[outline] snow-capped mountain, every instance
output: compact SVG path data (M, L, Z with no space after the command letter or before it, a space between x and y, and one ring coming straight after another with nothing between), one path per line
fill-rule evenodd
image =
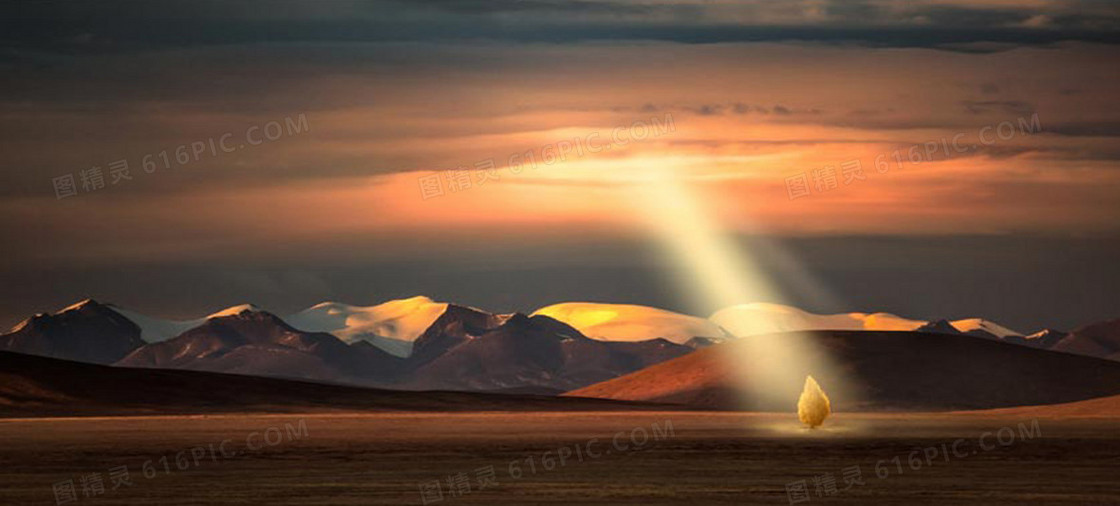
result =
M659 339L637 342L606 342L590 339L571 326L544 315L527 316L520 313L509 315L490 315L473 309L451 305L416 342L414 353L405 361L411 372L395 387L411 389L495 390L546 393L557 393L618 376L692 352L692 348Z
M256 306L242 303L201 318L181 321L160 319L94 301L84 301L51 314L35 315L0 337L0 349L72 360L130 367L198 370L260 376L282 377L403 389L506 390L554 393L600 381L691 352L694 348L654 338L637 342L605 342L589 339L574 328L544 315L492 314L478 309L416 297L368 307L323 303L290 317L298 326Z
M185 321L178 321L151 317L137 312L118 307L112 305L112 309L137 325L141 330L141 338L144 342L151 343L161 342L172 338L205 322L205 318Z
M112 363L145 343L140 339L141 332L138 326L109 306L87 298L53 313L39 313L25 320L0 337L0 350L4 350L70 360L104 364Z
M709 320L656 308L634 305L571 302L552 305L537 310L531 314L548 316L572 326L588 337L597 340L630 342L661 338L677 344L685 344L697 337L716 341L730 337L720 326Z
M710 319L733 335L738 337L788 331L819 330L913 331L953 332L943 326L948 325L957 332L974 336L1002 339L1023 334L979 317L949 321L930 321L910 319L887 313L864 313L858 312L824 315L811 313L794 307L771 303L752 303L734 306L717 311Z
M297 330L272 314L250 305L234 306L210 316L201 324L171 339L142 346L115 364L132 367L187 369L252 375L296 378L335 382L368 383L388 380L396 371L394 357L376 348L351 346L329 334Z
M252 304L240 304L217 311L205 317L183 321L157 318L149 316L114 305L108 303L108 306L137 325L141 330L141 338L147 343L158 343L175 337L186 331L204 324L210 319L233 315L246 311L262 311L259 307Z
M421 334L406 342L414 347L407 357L393 356L360 337L348 343L330 333L300 330L270 313L248 307L227 311L172 339L143 346L116 364L132 367L187 369L336 382L401 389L481 390L527 390L556 393L625 374L654 363L684 355L693 349L659 340L636 343L605 343L588 339L573 328L545 316L495 315L467 307L446 303L443 311ZM416 300L411 304L418 307L431 304Z
M791 306L769 303L742 304L720 310L707 319L647 306L580 302L568 302L547 306L534 311L531 316L546 316L569 325L591 339L612 342L636 342L662 338L673 343L696 347L736 337L777 332L807 330L880 330L913 331L932 324L926 321L906 318L887 313L848 313L825 315L811 313ZM299 331L328 333L348 344L363 341L394 356L405 358L411 355L415 342L451 305L422 296L418 296L369 306L357 306L336 302L323 302L280 319ZM195 319L179 320L157 318L110 304L102 306L138 327L141 344L164 342L205 324L211 319L264 310L251 304L235 305ZM946 322L956 331L974 336L1006 340L1023 334L979 317ZM87 301L60 310L57 314L75 310Z
M714 313L710 319L733 335L738 337L788 331L813 330L867 330L912 331L929 322L919 320L913 320L886 313L861 313L857 312L828 315L814 314L794 307L771 303L750 303L725 308Z
M1051 331L1028 336L981 318L928 322L882 313L851 313L820 315L777 304L746 304L720 310L710 320L645 306L572 302L543 307L531 315L495 313L417 296L367 307L325 302L283 318L250 304L236 305L194 320L166 320L88 299L50 314L37 314L0 336L0 350L105 364L162 368L179 368L413 389L417 388L555 391L576 388L690 353L697 349L744 336L790 331L891 331L960 334L1033 347L1120 360L1120 322L1102 322L1067 334Z
M332 302L324 302L283 318L290 324L299 329L311 332L327 332L349 343L364 340L396 356L405 357L410 355L414 341L424 333L440 315L446 311L448 304L436 302L427 297L418 296L412 298L389 301L378 305L364 307Z

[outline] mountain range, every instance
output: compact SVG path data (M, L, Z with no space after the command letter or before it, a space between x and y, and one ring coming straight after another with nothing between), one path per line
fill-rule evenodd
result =
M92 300L81 301L54 314L37 314L0 337L0 349L70 360L127 367L181 369L308 380L406 390L431 389L526 392L555 394L615 377L691 352L694 348L657 338L632 343L592 340L570 326L547 316L519 314L498 315L459 305L434 303L424 297L388 303L392 310L322 304L289 318L313 329L331 326L331 318L339 321L339 310L357 316L358 324L335 326L335 333L295 328L285 319L251 305L238 305L189 322L169 322L147 317L135 318L135 313ZM182 330L177 336L167 337L168 329Z
M973 338L1116 360L1120 359L1120 319L1089 325L1067 333L1047 329L1028 336L981 318L927 321L909 319L886 313L854 313L818 315L787 306L759 302L726 308L706 319L643 306L594 303L561 303L529 313L496 314L465 306L416 297L366 307L327 302L281 317L250 304L237 305L200 318L178 321L157 318L89 299L56 311L34 315L0 336L0 350L99 364L142 368L181 369L294 379L405 390L457 390L557 394L587 387L691 354L695 350L755 336L804 331L842 331L938 334Z

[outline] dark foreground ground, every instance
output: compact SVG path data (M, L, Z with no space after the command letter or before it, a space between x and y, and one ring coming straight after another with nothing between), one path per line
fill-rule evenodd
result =
M192 505L203 504L390 504L501 505L546 504L976 504L991 505L1120 503L1120 424L1113 420L1064 420L1007 415L836 415L824 430L807 431L799 428L793 415L681 412L612 413L281 415L75 419L0 420L0 504Z

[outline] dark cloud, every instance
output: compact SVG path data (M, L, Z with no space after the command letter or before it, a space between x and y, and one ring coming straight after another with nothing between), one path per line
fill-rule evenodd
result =
M514 13L550 14L559 13L580 13L626 15L645 15L667 11L684 11L692 8L688 6L681 6L601 1L573 0L394 0L390 2L404 8L419 8L463 14L480 14L484 15Z
M649 103L637 110L641 112L672 111L687 112L702 116L743 115L755 114L768 115L772 114L780 116L809 115L819 115L824 112L815 108L800 108L790 107L780 104L769 106L736 102L729 103L717 103L693 105L675 105L655 106ZM625 106L614 109L620 112L631 111L635 108Z
M1037 13L1024 9L996 8L969 8L956 6L932 5L920 11L916 11L914 15L936 26L950 26L964 28L979 28L1021 25ZM1077 27L1077 22L1071 19L1070 24Z
M1111 162L1120 161L1120 148L1110 146L1106 147L1052 147L1036 150L1042 155L1054 159L1076 161L1082 162L1087 161L1100 161ZM1120 169L1120 167L1113 165L1108 166L1114 169Z
M235 3L206 0L179 3L111 0L100 2L18 2L0 7L0 42L4 47L72 54L139 51L171 47L306 42L403 42L481 40L565 43L588 41L651 40L693 43L806 41L811 42L860 44L878 47L929 47L956 50L991 50L991 44L1032 45L1074 40L1114 44L1120 42L1120 6L1084 1L1038 7L977 7L938 5L912 5L884 10L869 2L832 1L824 5L822 19L788 14L808 10L816 4L769 2L742 4L692 4L680 5L597 0L566 2L555 0L486 0L368 1L344 0L327 2L250 0Z
M703 116L722 115L724 111L725 107L723 105L715 104L716 105L708 104L700 105L692 110L697 114Z
M854 109L847 112L848 116L859 118L866 117L876 117L888 114L894 113L895 109L892 107L888 107L884 108L866 108Z
M1061 123L1044 125L1046 132L1063 136L1078 137L1120 137L1120 122L1114 121L1075 121Z
M968 100L960 102L967 113L977 115L991 113L1002 113L1028 115L1035 111L1035 107L1030 102L1016 100L996 101L981 101Z
M878 6L870 2L862 0L830 0L825 4L824 11L829 19L849 21L861 23L866 23L870 20L878 19L884 16L884 11Z
M671 146L697 146L712 149L734 147L750 149L801 146L849 145L854 144L889 144L896 141L880 139L841 139L807 138L802 139L760 140L735 140L731 141L723 140L692 139L686 140L670 140L665 143Z

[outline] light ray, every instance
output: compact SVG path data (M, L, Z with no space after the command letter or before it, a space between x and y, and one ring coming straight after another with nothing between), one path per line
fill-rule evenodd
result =
M702 204L702 194L669 165L663 164L653 170L650 177L635 194L637 208L646 218L672 262L680 267L677 282L697 308L707 311L757 301L783 302L784 297L748 251L741 251ZM752 409L796 411L797 400L805 377L811 375L826 381L835 398L852 403L854 389L812 336L801 333L750 335L762 332L767 322L762 321L736 322L741 338L730 348L735 352L723 354L731 363L727 364L735 374L741 391L746 392L742 407ZM819 287L805 287L810 290L820 291Z

